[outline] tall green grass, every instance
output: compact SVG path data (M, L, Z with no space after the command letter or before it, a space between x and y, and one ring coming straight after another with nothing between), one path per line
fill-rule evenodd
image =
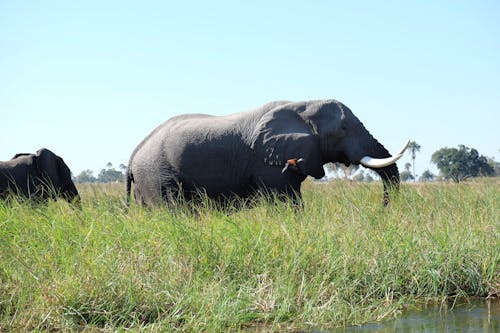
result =
M177 207L173 209L135 206L125 209L123 185L89 185L80 187L82 207L78 210L61 201L40 205L16 201L0 203L0 331L49 330L64 330L205 331L233 331L242 330L285 331L318 328L326 329L395 317L408 305L429 300L445 300L500 293L500 189L498 181L485 180L460 184L429 184L403 185L399 194L393 196L389 207L383 208L381 185L338 182L323 184L306 183L304 190L305 209L299 213L292 205L280 203L272 206L262 200L255 208L229 213L213 208L208 201L196 208Z

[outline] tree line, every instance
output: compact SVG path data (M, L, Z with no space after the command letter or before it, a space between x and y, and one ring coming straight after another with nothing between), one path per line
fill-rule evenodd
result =
M410 141L407 150L410 156L412 162L405 163L404 170L400 174L401 181L430 181L439 180L452 181L457 183L465 180L469 178L480 177L489 177L500 176L500 163L491 158L479 154L477 149L467 147L464 145L460 145L456 148L443 147L432 154L431 161L439 169L439 175L435 175L429 170L425 170L418 178L415 169L416 154L420 151L421 147L416 141ZM379 176L370 170L362 170L359 165L351 165L348 167L341 163L330 163L326 165L327 172L335 178L341 178L359 181L372 181Z
M401 181L421 181L450 180L458 183L469 178L478 177L483 177L500 176L500 163L491 158L482 155L475 149L460 145L456 148L442 148L432 154L431 161L439 170L439 175L434 175L431 171L425 170L418 178L415 172L415 165L416 155L422 147L414 141L410 141L408 148L408 152L412 162L405 163L404 169L400 174ZM119 165L118 170L113 167L112 163L108 162L106 168L102 169L96 177L90 169L84 170L75 177L73 177L73 181L77 183L100 183L121 182L125 182L125 172L127 168L123 163ZM359 181L370 182L378 179L378 175L370 170L360 168L359 164L347 166L341 163L329 163L325 165L327 172L327 177L342 178L350 180Z
M84 170L75 177L72 178L75 183L102 183L121 182L125 182L125 172L128 167L123 164L118 165L119 170L116 170L113 166L111 162L108 162L105 169L102 169L97 176L98 177L94 176L93 171L89 169Z

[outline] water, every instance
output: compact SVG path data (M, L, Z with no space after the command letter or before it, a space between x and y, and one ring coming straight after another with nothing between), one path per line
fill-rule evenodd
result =
M500 301L492 302L480 301L476 301L462 305L457 305L452 309L446 306L429 306L421 310L410 312L402 315L400 319L351 327L341 328L327 332L332 333L376 333L409 332L441 332L494 333L500 332ZM322 331L315 331L318 333Z

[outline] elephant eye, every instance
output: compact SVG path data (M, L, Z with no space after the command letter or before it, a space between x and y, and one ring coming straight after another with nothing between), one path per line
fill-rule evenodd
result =
M342 123L341 128L343 131L347 130L347 127L344 123L343 125Z

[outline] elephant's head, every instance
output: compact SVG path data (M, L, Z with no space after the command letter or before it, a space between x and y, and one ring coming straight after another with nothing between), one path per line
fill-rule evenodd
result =
M398 169L395 163L402 155L406 147L396 155L391 156L385 147L376 140L365 128L356 116L343 104L334 100L324 100L282 104L265 114L258 123L253 135L252 147L270 165L278 165L291 158L300 158L304 160L301 166L302 173L318 178L324 177L323 165L329 162L340 162L346 165L355 164L361 164L377 172L383 181L384 185L384 204L388 202L388 187L398 188L400 182Z
M62 158L58 156L48 149L43 148L38 150L35 156L36 165L39 173L39 177L42 183L42 197L52 197L61 196L69 202L75 199L79 201L79 194L71 178L71 171L65 163Z

